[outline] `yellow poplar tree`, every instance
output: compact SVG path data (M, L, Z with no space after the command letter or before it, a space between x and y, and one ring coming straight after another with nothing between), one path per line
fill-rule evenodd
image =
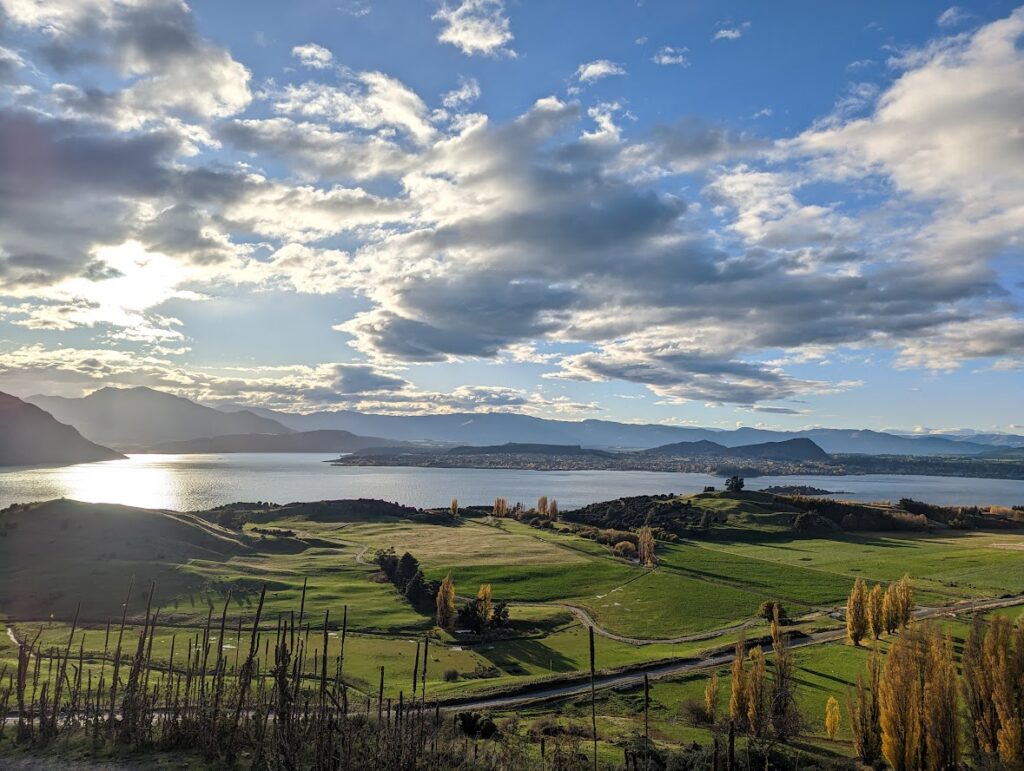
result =
M960 767L960 728L956 665L953 660L952 643L948 637L941 636L933 629L927 641L927 656L923 702L924 729L926 740L927 767L931 769L956 769Z
M453 498L450 504L450 508L449 509L451 517L454 518L458 517L459 513L459 503L457 498Z
M767 735L770 725L770 708L766 669L766 658L760 647L755 647L750 651L751 671L747 680L747 701L748 721L750 732L755 738L762 738Z
M858 576L848 599L846 614L847 638L850 644L857 646L867 633L867 593L863 580Z
M734 651L731 674L730 717L737 728L741 729L746 726L748 717L747 684L747 674L745 666L746 654L745 640L741 637L736 643Z
M827 700L825 712L825 719L824 723L826 732L830 740L834 740L837 734L840 725L841 717L839 702L831 695Z
M876 584L868 597L867 608L868 629L873 639L877 640L885 631L884 596L882 588L880 584Z
M537 506L537 511L540 516L545 517L548 515L548 500L547 496L542 496L538 499Z
M436 598L436 607L437 611L436 618L438 626L449 630L453 627L455 618L455 591L454 582L450 572L443 580L439 588Z
M879 687L880 719L882 734L882 753L894 771L915 771L918 767L918 752L920 743L922 694L920 670L922 656L920 654L921 642L918 635L909 630L895 639L889 650Z
M713 672L706 685L704 695L705 709L708 717L713 723L717 718L719 703L719 685L717 672Z
M900 625L900 618L898 590L896 583L892 583L886 589L883 596L883 624L885 631L891 634L895 632Z
M480 586L477 595L477 611L484 626L490 621L493 611L492 589L490 584L484 584Z
M557 500L551 499L548 505L548 517L552 522L558 521L559 513L558 505Z

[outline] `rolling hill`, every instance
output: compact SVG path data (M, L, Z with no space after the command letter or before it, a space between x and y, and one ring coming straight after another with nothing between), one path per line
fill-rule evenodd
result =
M145 509L110 504L93 504L63 499L39 503L11 506L0 513L0 603L10 615L40 619L55 611L73 612L79 602L85 617L112 617L118 610L116 597L123 598L133 575L135 580L133 612L143 603L151 581L156 583L157 603L164 605L173 599L204 588L205 578L185 568L191 560L211 560L219 562L250 550L240 533L225 530L192 514Z
M260 433L291 433L290 429L274 420L245 411L228 413L198 404L187 399L145 387L127 389L104 388L79 399L49 396L32 396L26 400L49 412L59 420L73 426L88 439L123 450L139 449L163 443L225 435Z
M152 452L182 454L209 453L286 453L321 452L325 453L352 452L382 445L389 441L378 437L358 436L347 431L333 430L320 430L285 434L244 434L219 436L159 444L148 449Z
M661 446L644 451L645 455L688 457L708 456L734 458L753 458L798 461L811 461L828 460L830 456L812 440L803 437L781 441L729 447L713 442L704 440L696 442L682 442Z
M59 422L44 410L5 393L0 393L0 466L59 465L110 460L124 458L120 453L87 440L73 427Z

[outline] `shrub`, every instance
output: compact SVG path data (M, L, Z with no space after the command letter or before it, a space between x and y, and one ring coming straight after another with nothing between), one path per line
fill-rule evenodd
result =
M620 541L613 546L613 550L617 556L627 559L635 559L637 554L637 549L635 545L628 541Z
M446 670L443 675L444 682L456 682L459 678L459 674L458 670L452 668Z
M788 615L786 610L778 600L766 600L759 605L758 616L768 621L773 621L775 609L778 606L780 622L784 622L788 620Z

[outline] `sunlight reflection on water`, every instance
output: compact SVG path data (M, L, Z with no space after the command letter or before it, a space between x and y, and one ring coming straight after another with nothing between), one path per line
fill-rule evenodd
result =
M464 504L488 504L497 496L532 504L540 494L556 498L564 509L630 495L698 492L706 485L721 485L722 479L701 474L610 471L548 472L515 470L333 467L323 462L335 457L327 454L267 454L211 455L132 455L128 459L55 468L0 469L0 508L16 503L65 497L92 502L108 502L152 508L188 510L201 509L237 501L287 502L360 497L380 498L417 506L446 506L454 496ZM776 484L811 485L845 493L841 497L862 500L895 500L910 497L935 503L1024 504L1024 481L887 475L834 477L800 476L747 479L749 490Z

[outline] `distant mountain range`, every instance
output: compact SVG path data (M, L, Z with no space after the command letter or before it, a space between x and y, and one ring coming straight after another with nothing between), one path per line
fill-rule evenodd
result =
M126 389L104 388L82 398L70 398L36 395L25 400L47 411L58 420L74 426L86 437L93 441L123 450L141 449L164 443L225 435L291 433L291 429L271 419L245 411L228 413L198 404L190 400L144 387Z
M704 456L713 457L802 461L827 461L831 457L812 440L804 438L796 438L777 442L769 442L731 447L707 440L675 443L645 450L643 455L650 455L684 457L695 457Z
M910 436L860 429L814 429L803 431L776 431L748 428L725 431L654 424L632 424L601 420L567 421L546 419L511 413L464 413L429 415L382 415L345 411L319 412L302 415L252 408L252 412L280 423L294 430L329 428L348 430L361 435L383 436L393 440L426 441L475 445L495 445L511 442L576 445L598 448L644 449L679 442L711 441L726 447L731 447L798 438L811 439L827 453L848 453L910 455L974 455L993 449L988 443L928 435Z
M182 454L207 453L284 453L295 452L322 453L353 452L386 444L388 440L376 437L363 437L341 430L319 430L286 434L252 434L230 435L159 444L149 448L151 452Z
M216 409L148 388L117 389L105 388L82 398L35 396L27 399L62 421L74 426L88 439L123 450L153 448L175 442L227 437L224 442L246 444L241 435L289 434L295 432L345 431L358 437L376 437L377 444L388 445L405 442L431 442L452 445L502 445L507 443L565 445L578 445L583 448L640 450L684 442L711 442L726 448L807 438L828 454L913 455L979 455L1000 446L1015 446L1003 435L948 436L899 434L867 430L818 428L802 431L777 431L747 428L726 431L655 424L633 424L602 420L567 421L547 419L512 413L468 413L417 415L384 415L343 410L296 414L257 408L220 407ZM271 440L253 438L249 446L262 442L269 447Z
M72 426L60 423L54 417L38 407L5 393L0 393L0 466L57 465L109 460L123 458L122 454L87 440Z

